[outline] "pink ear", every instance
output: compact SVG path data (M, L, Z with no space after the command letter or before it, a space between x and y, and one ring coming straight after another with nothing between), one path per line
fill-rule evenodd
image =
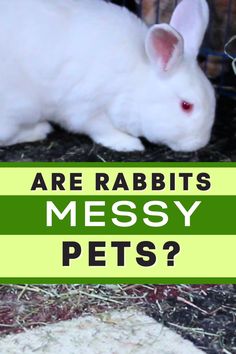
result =
M182 37L170 26L165 24L160 25L156 25L150 28L146 41L146 51L149 58L154 65L158 66L161 71L168 71L174 67L181 60L183 56L184 46Z
M185 46L185 53L191 56L196 57L198 53L200 47L209 22L209 8L206 0L182 0L176 8L171 19L170 25L178 31L182 36L184 40Z

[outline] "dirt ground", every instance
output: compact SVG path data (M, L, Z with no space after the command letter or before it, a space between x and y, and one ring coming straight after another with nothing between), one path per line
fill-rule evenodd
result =
M190 340L199 348L209 354L223 354L236 353L236 286L230 285L206 286L191 286L183 285L175 286L147 285L116 285L112 286L86 285L49 285L39 286L1 285L0 290L0 337L12 333L17 333L38 326L42 326L48 323L56 323L62 320L67 320L88 314L97 314L116 309L135 309L142 310L159 322L180 334L186 339Z

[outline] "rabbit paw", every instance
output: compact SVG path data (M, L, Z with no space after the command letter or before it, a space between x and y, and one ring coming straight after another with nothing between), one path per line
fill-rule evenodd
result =
M113 150L121 152L144 151L144 146L139 139L121 131L114 127L108 117L104 114L94 118L90 120L89 124L87 123L85 128L84 128L83 132L91 137L95 142Z
M42 140L46 138L48 134L52 132L52 127L49 123L45 122L41 122L39 123L33 127L29 128L27 128L21 131L16 135L11 143L14 144L22 143L33 142L40 140Z
M140 151L144 151L144 147L140 140L141 139L136 138L124 133L117 131L116 133L108 136L101 136L94 139L96 142L108 148L112 149L116 151L123 152Z

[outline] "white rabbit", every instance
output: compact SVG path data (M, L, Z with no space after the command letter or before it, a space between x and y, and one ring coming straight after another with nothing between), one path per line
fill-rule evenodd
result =
M55 122L72 132L87 134L96 142L113 149L121 151L143 150L143 146L139 138L143 136L153 143L165 143L174 150L185 151L192 151L202 147L208 143L214 119L215 97L213 88L199 67L196 59L208 22L209 12L206 0L183 0L177 7L169 25L165 24L155 25L149 29L143 22L123 8L100 0L0 0L0 145L7 145L44 139L51 130L50 122Z

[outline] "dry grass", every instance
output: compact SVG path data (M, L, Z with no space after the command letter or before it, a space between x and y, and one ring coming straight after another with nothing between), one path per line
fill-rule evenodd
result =
M69 319L88 314L92 314L117 309L137 308L143 310L148 314L176 331L192 341L209 354L236 353L235 333L236 325L236 306L235 287L230 285L226 286L195 286L181 285L177 286L137 285L39 285L1 285L0 290L0 332L2 336L11 333L18 333L37 326Z

